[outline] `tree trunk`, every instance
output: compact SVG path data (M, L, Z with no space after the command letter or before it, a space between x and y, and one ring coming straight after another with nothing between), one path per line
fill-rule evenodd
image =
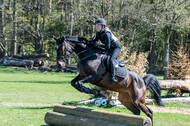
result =
M95 20L94 19L94 0L91 0L91 11L89 12L92 12L88 15L91 15L90 26L91 26L90 33L91 39L93 36L93 32L95 31L95 27L93 23L91 21Z
M79 17L78 18L79 20L77 24L79 25L79 35L82 36L83 36L82 25L82 20L81 7L82 0L79 0L78 9L78 15Z
M63 20L64 8L63 4L61 7L61 18L60 19L62 23ZM65 16L66 16L66 15L65 14Z
M170 49L169 53L170 57L169 56L171 63L172 61L172 51L176 50L175 49L175 45L176 41L175 42L176 36L176 31L174 30L171 34L170 45Z
M64 5L65 10L64 8L65 14L65 28L66 26L65 30L65 34L68 34L68 16L69 18L68 13L68 5L67 4L69 3L65 2Z
M167 25L165 28L165 44L164 59L164 79L167 79L168 71L166 68L168 68L169 64L169 49L170 49L169 45L171 32L169 27Z
M8 0L7 9L10 10L11 0Z
M50 12L51 14L52 8L52 0L49 0L49 4Z
M0 42L2 45L0 45L1 49L2 48L4 48L4 49L2 49L2 52L5 52L5 49L4 47L2 43L4 43L4 37L5 39L4 30L4 0L0 0ZM0 56L4 56L2 55L0 55ZM3 47L1 47L1 46L2 46ZM4 53L4 55L5 55L5 54Z
M152 68L154 60L154 52L155 48L156 36L156 26L154 29L153 35L153 39L151 44L150 53L149 67L149 69L148 73L152 73Z
M70 0L70 33L69 33L72 37L73 27L73 22L74 24L73 17L73 7L74 9L73 4L73 0Z
M155 23L153 31L153 39L151 43L150 52L149 66L149 70L148 73L152 73L152 69L154 62L154 53L156 41L157 26L157 21L158 23L157 18L157 8L155 4L154 8L155 10ZM151 4L153 4L152 2Z
M122 31L121 28L122 30L122 21L121 16L122 18L122 12L124 1L122 0L120 0L120 6L119 17L120 15L119 24L119 39L121 39L121 35Z
M3 38L4 34L4 0L0 0L0 34L3 36L0 38ZM1 40L1 42L2 42L2 41Z
M42 20L43 18L42 27L42 31L40 39L41 37L40 42L41 47L40 45L41 49L40 47L40 52L38 53L42 53L43 47L44 43L43 45L45 34L45 22L46 24L45 19L46 13L45 15L46 11L45 13L46 7L45 0L43 0L42 7L41 11L42 9Z
M115 0L112 0L112 17L111 15L112 19L112 27L115 27L113 26L114 24L115 12Z
M16 9L17 4L17 0L14 0L13 3L13 33L12 46L12 54L15 55L16 55L17 49L16 51L17 47L17 43L16 45L17 39L17 27L16 29L17 25L16 17L16 13L17 9L16 11L17 7Z
M101 4L101 9L102 13L101 11L103 18L104 16L104 0L102 0L100 6Z
M35 16L35 30L36 34L34 35L36 35L34 39L35 39L35 51L36 53L40 53L41 51L41 43L40 36L41 38L39 31L40 33L39 25L39 21L38 17L40 14L40 4L39 0L37 0L36 3L36 12L37 14Z

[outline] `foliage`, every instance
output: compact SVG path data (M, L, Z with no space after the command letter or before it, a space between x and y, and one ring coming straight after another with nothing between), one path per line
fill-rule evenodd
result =
M119 55L118 59L120 60L124 60L126 61L126 65L127 69L131 70L138 74L140 77L144 77L146 74L146 68L148 67L148 63L147 56L148 58L148 53L138 52L140 53L134 52L130 54L129 52L129 48L125 47L123 47L123 48L120 55Z
M173 51L172 54L172 59L169 64L170 64L168 68L166 68L168 71L168 78L166 79L172 79L179 80L190 79L186 77L189 75L190 75L190 61L188 51L182 46L184 45L179 45L181 46L175 46L177 47L177 51Z
M55 42L52 38L52 36L70 35L86 37L87 39L92 38L95 34L95 27L94 22L96 19L101 17L106 19L108 26L113 32L118 34L119 40L123 42L123 47L129 48L129 53L138 52L150 52L147 57L155 71L154 72L163 71L163 61L170 55L163 55L166 53L168 54L169 50L176 51L171 45L177 44L178 41L184 41L183 45L186 46L189 44L190 20L189 16L190 14L190 0L115 0L32 0L17 0L17 16L15 21L13 21L13 2L10 0L4 0L4 4L0 10L3 16L0 16L0 19L4 19L4 23L0 21L0 37L0 48L0 57L3 57L7 51L8 56L12 56L13 36L13 23L17 22L17 32L16 36L17 40L17 54L21 55L24 54L41 53L46 52L50 54L50 60L55 60L56 51L55 48ZM170 44L172 48L164 48Z

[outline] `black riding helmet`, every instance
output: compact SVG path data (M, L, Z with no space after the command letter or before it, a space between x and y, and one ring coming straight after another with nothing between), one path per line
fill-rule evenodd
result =
M106 21L102 18L100 18L96 20L95 23L96 24L98 24L106 26Z

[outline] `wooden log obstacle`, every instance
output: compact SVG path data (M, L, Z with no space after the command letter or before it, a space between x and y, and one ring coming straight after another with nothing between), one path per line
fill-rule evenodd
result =
M58 125L73 126L116 126L152 126L152 123L150 118L148 117L133 115L125 114L122 113L108 112L97 110L83 108L71 106L70 106L59 105L54 107L53 112L47 112L44 119L47 124L51 125L60 126Z
M161 87L162 90L171 90L172 89L177 91L178 92L177 96L182 96L184 92L185 93L189 93L189 97L190 95L190 80L159 80Z

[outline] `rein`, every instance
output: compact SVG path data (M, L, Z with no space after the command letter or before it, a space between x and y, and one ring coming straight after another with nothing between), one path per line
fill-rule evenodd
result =
M62 44L58 45L56 46L58 46L57 49L57 51L59 47L64 45L65 46L64 50L64 54L66 55L67 50L69 53L73 53L68 49L68 45L66 44L68 44L65 39L64 42ZM90 50L95 47L90 47L90 48L83 50L75 54L78 55L85 53L85 52ZM64 58L68 59L71 57L67 56L69 57L66 56L58 56L55 58L58 59ZM80 60L83 60L89 57L88 55L87 57L85 57L82 59Z
M67 51L70 53L72 53L72 51L68 49L68 43L72 43L69 41L67 42L66 40L68 39L65 40L64 38L64 42L62 44L58 45L56 46L58 46L57 49L57 51L59 47L64 45L65 46L64 49L64 54L67 56L57 56L56 59L58 59L58 60L62 58L65 59L69 59L70 57L66 55ZM93 48L95 47L93 46L87 49L85 49L75 54L79 56L80 55L92 49ZM93 55L89 55L79 60L81 61L94 55L93 53ZM82 42L80 43L85 43L83 42ZM74 42L76 43L75 40Z
M90 48L84 50L78 53L75 54L79 55L87 51L92 49L94 47L90 47Z

